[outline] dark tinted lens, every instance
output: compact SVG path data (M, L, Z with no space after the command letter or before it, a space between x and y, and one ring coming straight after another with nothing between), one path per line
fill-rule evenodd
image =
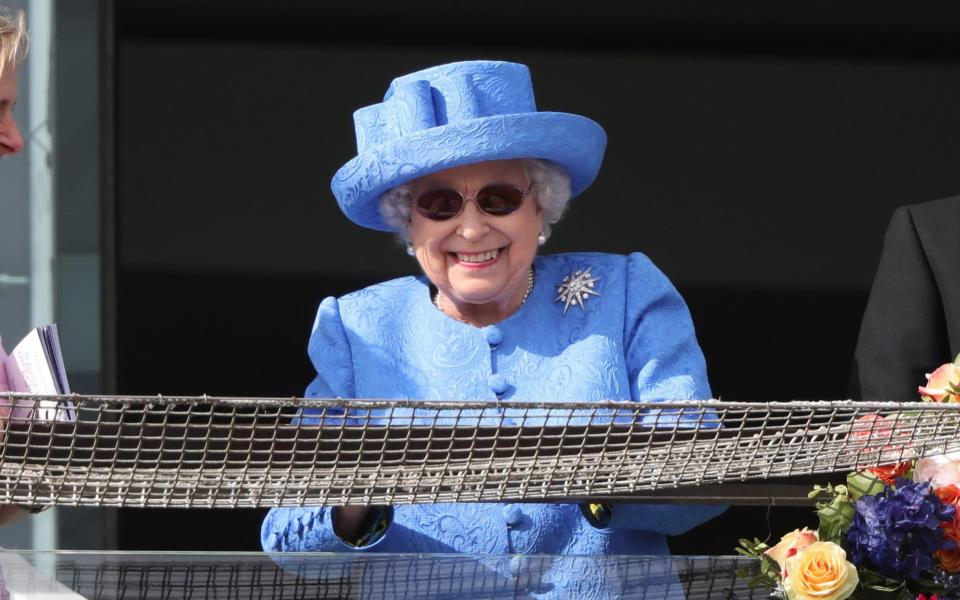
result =
M459 213L463 203L463 198L457 191L446 189L440 189L427 192L421 195L417 200L415 204L418 212L425 217L435 220L444 220L449 219L455 216Z
M500 216L507 215L517 210L522 204L524 197L524 192L520 189L514 186L507 184L494 184L483 188L477 193L476 202L481 209L488 214L496 216Z

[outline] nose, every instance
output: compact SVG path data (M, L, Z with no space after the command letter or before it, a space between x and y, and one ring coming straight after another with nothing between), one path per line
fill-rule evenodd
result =
M460 216L459 234L466 240L474 240L482 238L489 230L485 215L477 206L475 200L468 200Z
M14 154L20 151L23 146L23 138L12 115L8 115L0 121L0 156L8 154Z

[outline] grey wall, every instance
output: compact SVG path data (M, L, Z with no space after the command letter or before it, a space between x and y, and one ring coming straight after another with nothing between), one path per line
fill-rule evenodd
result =
M56 156L57 235L58 247L58 310L65 361L70 371L72 387L77 391L99 392L100 352L100 290L99 263L100 257L100 116L101 104L100 81L100 17L98 0L61 0L57 5L57 35L55 100L57 141Z
M101 90L101 2L97 0L59 0L56 4L56 30L54 103L56 117L55 186L57 202L57 316L64 358L72 391L80 393L101 393L101 312L100 244L101 228L101 109L103 100ZM59 507L59 547L66 549L109 549L115 546L112 524L117 510L83 507Z

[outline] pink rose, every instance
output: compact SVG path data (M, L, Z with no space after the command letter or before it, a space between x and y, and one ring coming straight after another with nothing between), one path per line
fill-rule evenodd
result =
M917 387L923 401L934 402L959 403L958 391L960 384L960 367L950 363L942 365L933 372L926 374L927 385Z
M960 485L960 452L953 452L942 455L927 457L917 460L912 477L915 482L931 481L934 490L951 485Z
M886 420L883 416L873 413L860 415L854 422L850 436L855 439L866 438L887 440L892 436L894 427L892 420Z
M817 533L806 528L798 529L788 533L782 537L778 544L767 550L764 554L774 559L780 566L783 571L781 576L786 576L785 567L787 559L795 555L800 551L813 543L818 541Z
M886 417L872 413L860 416L854 422L850 431L850 438L857 441L858 446L862 445L858 453L861 460L870 462L862 462L856 467L861 470L880 469L875 475L883 479L884 474L890 474L895 477L898 470L903 472L904 466L900 457L902 448L908 444L912 433L902 425L901 417L895 414L891 414ZM892 438L906 438L902 442Z

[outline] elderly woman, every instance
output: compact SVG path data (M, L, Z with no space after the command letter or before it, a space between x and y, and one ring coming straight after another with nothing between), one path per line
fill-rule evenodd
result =
M321 303L308 348L318 374L307 390L308 397L515 401L689 400L710 398L705 366L686 305L668 280L645 256L586 253L537 256L570 199L587 189L597 175L605 148L606 134L596 122L577 115L536 111L528 68L520 64L479 61L441 65L395 79L381 103L355 112L358 154L335 174L331 187L345 215L361 226L399 234L423 271L423 276L401 278ZM262 545L266 551L303 551L504 554L669 554L665 536L681 533L723 511L715 506L530 504L513 505L473 503L375 507L271 509L262 526ZM596 582L555 572L553 590L597 586Z

